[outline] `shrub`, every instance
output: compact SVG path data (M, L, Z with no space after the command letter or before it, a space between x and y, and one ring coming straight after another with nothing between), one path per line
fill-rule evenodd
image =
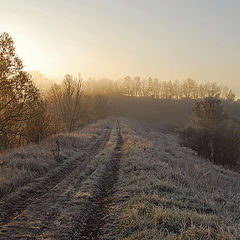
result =
M180 134L182 140L182 144L195 150L199 155L204 157L215 163L219 164L232 166L237 164L238 162L240 151L240 133L237 125L228 120L227 116L222 104L221 100L217 98L208 98L196 103L193 108L194 117L192 123L188 126L183 129Z

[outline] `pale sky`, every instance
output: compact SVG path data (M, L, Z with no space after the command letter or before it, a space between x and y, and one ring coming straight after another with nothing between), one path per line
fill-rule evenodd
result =
M129 75L133 76L138 75L145 77L157 77L161 80L183 80L189 77L201 82L209 81L227 85L237 92L240 87L240 0L40 0L0 0L0 32L6 31L11 34L16 44L16 48L27 69L41 71L45 76L62 78L66 72L74 74L81 72L83 76L119 78Z

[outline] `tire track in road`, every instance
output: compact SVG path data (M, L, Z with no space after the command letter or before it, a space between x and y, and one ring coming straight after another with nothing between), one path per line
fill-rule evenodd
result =
M79 175L79 172L83 171L85 166L87 165L87 159L92 158L98 154L105 146L109 139L112 128L105 130L105 131L83 155L77 159L70 161L67 165L62 167L55 174L49 175L36 181L26 192L24 189L22 193L20 190L19 196L17 196L13 199L5 199L1 201L0 208L0 239L16 239L10 235L15 234L20 230L24 232L27 232L31 225L26 214L29 210L34 211L38 204L38 202L45 201L49 194L53 193L53 197L58 196L61 183L68 182L71 187L71 181L74 177L71 178L71 175ZM37 228L34 231L38 233L37 236L44 229L40 223L36 223L32 223L33 228ZM21 238L21 236L17 239L39 239L35 237L31 238L27 238L25 234L25 237ZM46 224L48 220L54 217L50 214L49 216L46 216ZM76 185L80 184L81 179L75 178L77 180ZM85 174L91 174L91 170ZM42 209L43 213L47 209ZM36 212L41 210L40 208ZM38 226L40 224L40 229ZM30 233L32 231L32 227Z
M117 141L114 149L112 153L110 162L105 161L107 165L106 170L102 176L102 178L98 187L98 191L93 198L92 197L86 205L88 208L88 212L86 217L85 215L85 220L84 224L80 223L76 220L73 232L74 232L74 236L68 239L84 239L89 240L91 239L98 240L101 235L101 229L105 222L105 216L107 215L108 209L111 205L112 197L115 191L114 187L117 182L119 169L120 164L119 164L121 156L121 149L123 144L123 140L121 132L121 128L118 120L116 125L117 137ZM82 216L77 216L80 218Z

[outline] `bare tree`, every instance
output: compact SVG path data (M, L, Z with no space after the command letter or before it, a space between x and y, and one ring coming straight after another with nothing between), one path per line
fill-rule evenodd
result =
M52 119L55 123L55 132L64 131L72 131L78 128L81 124L82 118L83 120L85 114L87 110L86 104L84 107L82 84L82 80L80 75L78 79L74 79L71 75L67 74L65 77L61 85L56 84L50 89L47 95L47 99L49 103L49 107L51 114Z

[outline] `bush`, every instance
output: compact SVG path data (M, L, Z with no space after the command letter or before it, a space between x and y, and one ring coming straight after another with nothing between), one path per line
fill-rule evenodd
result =
M224 165L233 166L237 164L239 159L240 149L240 133L237 125L228 120L227 116L223 107L222 103L219 99L215 98L208 98L196 103L193 108L194 116L192 123L181 131L180 136L182 140L182 144L195 150L199 155L204 157L215 163Z

